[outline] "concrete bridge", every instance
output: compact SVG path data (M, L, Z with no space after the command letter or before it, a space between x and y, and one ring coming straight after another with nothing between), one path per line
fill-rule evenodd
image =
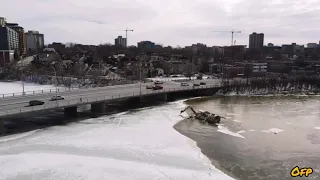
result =
M77 116L77 107L83 105L90 104L92 113L104 113L106 109L105 103L123 99L139 99L152 96L162 97L164 101L166 101L174 96L183 92L194 93L198 93L198 95L211 95L220 89L220 80L209 79L207 80L201 80L201 82L205 82L207 84L193 87L193 82L189 81L189 86L181 86L181 84L176 82L166 82L162 85L164 89L158 90L146 89L146 85L152 85L153 83L130 84L86 89L80 89L71 91L59 92L58 95L64 96L65 100L54 101L50 101L51 97L56 95L56 92L52 92L37 94L33 94L4 98L0 99L0 132L3 131L3 119L7 117L27 113L57 109L64 109L65 116ZM39 100L44 102L44 105L32 106L28 106L30 100ZM195 80L198 85L200 80Z

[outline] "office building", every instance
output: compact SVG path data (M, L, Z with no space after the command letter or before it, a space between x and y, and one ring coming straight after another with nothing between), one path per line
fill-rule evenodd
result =
M39 33L38 31L27 31L29 32L25 33L26 38L27 50L28 55L31 55L35 53L44 48L44 35Z
M19 37L18 33L14 30L8 27L0 27L0 50L11 50L18 51L19 49Z
M26 38L24 30L24 28L20 26L16 23L6 23L6 27L8 27L14 30L18 33L19 39L19 48L18 52L20 56L25 56L26 54Z
M150 41L142 41L137 43L138 48L143 49L148 49L155 48L155 43Z
M127 45L127 39L122 37L123 36L118 36L115 40L115 45L121 45L126 47Z
M263 48L264 40L264 34L262 33L257 33L255 32L249 35L249 49L259 49Z

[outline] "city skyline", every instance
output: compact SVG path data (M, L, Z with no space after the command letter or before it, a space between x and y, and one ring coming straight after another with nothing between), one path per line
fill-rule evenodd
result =
M0 6L1 16L6 18L8 22L18 23L27 30L39 30L46 36L45 43L58 42L72 42L84 44L91 44L114 43L114 39L119 36L125 37L125 28L135 30L128 33L128 45L137 45L137 42L149 40L158 44L177 46L186 46L197 43L203 43L209 46L222 46L231 44L231 33L225 32L212 32L216 31L242 31L242 34L235 34L236 45L249 45L249 35L253 32L260 32L265 34L264 44L271 43L275 45L288 44L295 42L302 45L309 43L318 43L317 34L320 28L317 24L320 12L316 9L320 7L320 3L312 1L307 2L298 0L293 1L285 0L279 2L271 1L263 2L252 0L232 0L226 1L218 0L214 1L202 0L197 1L185 0L181 5L178 0L165 1L156 0L148 1L138 1L133 4L126 0L119 2L96 0L94 3L82 0L59 0L47 1L31 0L27 2L20 0L6 2L5 6ZM30 11L36 3L37 11Z

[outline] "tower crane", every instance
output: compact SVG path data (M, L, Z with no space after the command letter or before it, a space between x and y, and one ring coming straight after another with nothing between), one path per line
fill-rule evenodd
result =
M125 33L126 43L126 48L127 46L128 38L127 40L128 35L128 31L133 32L134 30L126 28L125 30L115 30L118 31L125 31L126 35Z
M128 38L127 40L127 35L128 31L134 32L132 31L134 30L126 28L124 31L126 32L126 46L127 48Z
M231 46L235 45L234 44L234 39L233 41L234 36L234 33L241 33L241 31L235 31L234 29L231 31L212 31L215 32L227 32L231 33Z

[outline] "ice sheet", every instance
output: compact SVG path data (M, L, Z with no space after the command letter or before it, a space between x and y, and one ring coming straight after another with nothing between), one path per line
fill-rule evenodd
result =
M107 116L94 119L89 119L82 122L70 124L67 126L57 126L33 133L32 136L27 136L12 140L0 141L0 179L10 180L41 179L78 180L86 179L99 180L103 179L118 180L138 179L136 180L174 179L231 180L232 178L226 175L207 162L209 161L196 146L190 144L190 140L173 129L172 126L177 122L182 119L179 115L182 105L181 101L150 109L144 109L136 112L124 113L113 116Z

